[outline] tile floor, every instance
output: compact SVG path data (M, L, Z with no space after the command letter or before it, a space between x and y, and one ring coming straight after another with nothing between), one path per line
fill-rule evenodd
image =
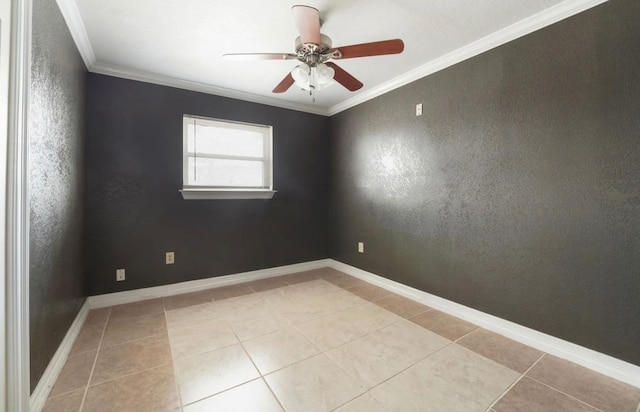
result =
M503 337L331 269L322 269L226 287L91 311L45 406L45 411L318 411L567 411L640 411L640 390Z

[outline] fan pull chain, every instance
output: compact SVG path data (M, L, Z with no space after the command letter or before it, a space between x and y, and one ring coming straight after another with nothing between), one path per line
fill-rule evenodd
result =
M310 65L309 72L309 79L310 83L309 88L310 95L312 98L312 102L314 103L316 102L315 97L315 90L317 82L316 69L315 67L311 66Z

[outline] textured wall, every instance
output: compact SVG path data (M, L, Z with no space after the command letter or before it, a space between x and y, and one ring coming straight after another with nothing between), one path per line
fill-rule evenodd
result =
M635 0L615 0L430 76L337 115L331 119L330 220L330 257L480 310L640 365L640 88L640 3ZM414 104L424 102L424 116L414 116ZM357 254L356 241L364 241L366 254Z
M178 282L308 261L327 257L327 188L328 120L324 117L220 97L99 75L90 74L88 78L87 111L86 170L87 174L86 233L87 278L90 295ZM279 191L272 200L183 200L178 191L182 183L182 114L189 114L270 125L274 126L274 188ZM165 251L175 251L176 264L164 265ZM127 281L115 282L116 268L126 268Z
M34 0L33 7L31 106L29 115L30 207L30 298L31 386L33 390L76 315L86 295L84 290L83 257L83 132L85 68L54 0Z

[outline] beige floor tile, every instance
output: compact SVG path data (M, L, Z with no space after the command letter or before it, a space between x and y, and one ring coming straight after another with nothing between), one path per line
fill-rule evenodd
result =
M331 283L339 287L344 288L348 288L365 284L366 282L356 278L334 270L332 269L328 269L323 273L322 278Z
M556 389L602 410L609 411L634 411L640 401L640 389L631 386L569 362L550 355L546 355L528 372L527 377L535 379Z
M155 411L175 411L179 404L172 365L163 366L94 386L89 387L82 412L92 412Z
M94 350L98 349L104 330L104 325L84 325L81 330L76 339L70 353L78 353L86 351Z
M70 355L67 360L56 381L51 391L50 396L54 396L86 387L90 377L97 351L94 350Z
M165 313L168 329L171 331L177 330L194 326L203 323L205 323L220 319L220 314L216 309L216 304L212 302L187 307L169 311Z
M290 322L282 318L278 318L265 314L260 317L253 317L244 321L230 321L233 329L240 341L244 341L271 333L290 326Z
M281 279L275 278L265 278L267 279L262 279L249 282L245 284L250 287L254 292L260 292L287 286L287 283Z
M210 290L210 294L214 301L219 301L227 299L247 295L255 292L246 284L236 284L238 285L233 285L216 288Z
M90 310L85 321L84 325L98 325L104 326L108 318L111 311L110 307L105 308L101 308L95 309Z
M162 365L167 364L171 362L171 356L168 336L163 334L137 340L114 346L104 349L100 349L91 381L91 386L96 384L156 367Z
M210 396L259 377L260 375L241 346L239 344L187 358L176 359L175 365L180 393L183 404L188 404Z
M335 410L335 412L387 412L387 409L380 403L368 394L366 393L347 403L341 407Z
M404 318L408 318L431 309L431 308L399 295L393 294L375 301L376 304Z
M149 315L133 317L125 317L110 319L106 327L101 347L105 348L130 341L139 339L155 335L166 333L166 323L164 313L157 313Z
M365 282L364 284L360 284L349 288L347 290L352 293L366 300L370 301L374 301L390 295L392 293L387 290L370 284Z
M327 356L339 365L348 375L365 388L371 388L403 370L432 353L448 345L450 341L407 321L401 321L327 352Z
M367 304L367 301L344 290L337 291L323 294L319 296L311 296L300 299L295 303L291 303L286 306L286 310L280 310L282 316L294 323L304 322L325 316L350 308L362 305Z
M99 346L110 311L110 308L105 308L101 309L95 309L90 311L76 339L72 348L71 353L77 353L90 350L96 350Z
M478 328L477 326L442 312L435 310L431 310L412 317L409 320L450 340L456 340Z
M221 319L227 320L262 315L266 310L270 309L270 303L274 293L274 291L268 291L235 297L220 301L215 301L211 307L217 316Z
M518 378L519 374L497 363L485 358L455 344L453 344L432 355L373 389L368 393L389 410L406 412L413 411L463 411L468 412L483 411Z
M318 349L301 334L293 328L289 328L284 330L279 331L243 342L244 347L260 372L264 375L315 355L319 353Z
M82 389L55 397L51 397L46 401L45 405L42 410L42 412L75 412L79 411L81 406L84 393L84 388Z
M323 294L342 291L342 289L326 281L321 279L312 280L302 283L297 283L289 286L283 289L291 293L296 293L301 294L308 297L314 296L318 296Z
M230 326L225 321L219 320L215 320L176 330L170 330L169 337L172 351L174 358L179 358L201 354L238 343L238 339Z
M164 310L162 299L154 299L115 306L111 308L110 319L115 319L123 317L130 317L148 315L156 313L162 313Z
M225 319L232 328L239 339L243 341L274 332L288 327L291 322L275 313L268 310L267 307L259 309L248 310L241 314L236 314Z
M309 270L311 271L300 272L284 276L282 278L287 284L291 285L310 281L320 279L322 278L322 270Z
M212 298L211 292L209 290L200 291L164 297L162 298L165 310L167 311L190 306L211 302Z
M509 412L513 411L534 412L561 411L590 412L596 412L597 410L587 405L549 387L525 377L506 393L493 408L496 412Z
M286 411L322 412L331 410L354 398L362 393L362 389L323 354L321 354L270 374L264 378L282 404Z
M374 304L368 303L351 308L317 319L297 325L297 328L323 352L351 341L389 325L402 320L400 317Z
M484 329L479 328L458 341L457 343L479 354L504 365L515 371L522 373L526 371L529 367L541 357L543 352Z
M183 408L183 412L248 412L252 411L267 412L282 412L282 409L277 401L263 380L259 378L216 395L188 405Z

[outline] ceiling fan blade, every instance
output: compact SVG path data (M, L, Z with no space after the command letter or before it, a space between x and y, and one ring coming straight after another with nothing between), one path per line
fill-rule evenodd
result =
M330 49L327 54L333 54L332 58L337 59L342 59L363 57L396 54L401 53L404 49L404 42L400 39L392 39L394 40L389 40L374 42L360 44L340 47Z
M334 69L334 78L337 82L341 84L346 88L351 91L355 91L363 87L363 83L358 80L336 64L332 62L327 62L326 65Z
M282 81L273 89L273 93L281 93L285 92L294 84L294 80L291 74L292 73L288 73Z
M292 7L292 12L302 43L312 43L320 45L321 44L319 11L315 8L309 6L297 5Z
M235 54L225 54L222 56L224 60L231 61L245 61L268 60L288 60L297 59L297 55L289 53L237 53Z

